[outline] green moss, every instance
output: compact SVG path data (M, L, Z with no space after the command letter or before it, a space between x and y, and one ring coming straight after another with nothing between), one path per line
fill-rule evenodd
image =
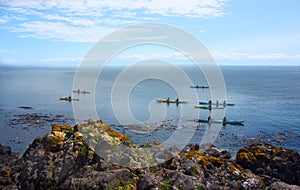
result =
M94 129L88 128L86 130L82 131L82 133L87 134L91 133L93 130Z
M155 162L154 158L151 158L146 161L148 162L150 167L154 165L154 160Z
M84 141L83 140L83 145L81 146L81 150L79 154L81 155L79 156L86 156L88 152L88 144Z
M162 190L170 190L171 189L171 185L170 185L169 181L164 180L163 182L162 180Z
M111 147L111 151L114 152L116 152L117 151L119 146L117 144L113 144Z
M198 173L197 169L193 166L193 167L190 168L190 172L192 176L196 176Z
M94 166L91 166L91 172L95 171L96 170Z
M134 189L134 185L133 182L129 181L123 181L121 182L117 182L114 187L110 187L109 189L113 190L117 189L118 190L129 190Z

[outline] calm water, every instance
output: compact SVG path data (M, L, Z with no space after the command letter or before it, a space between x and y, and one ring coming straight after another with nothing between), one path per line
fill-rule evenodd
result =
M274 67L252 66L223 66L222 70L227 88L227 102L236 103L235 107L226 107L226 118L246 121L244 126L228 126L223 127L215 143L220 148L226 148L235 151L250 139L260 137L288 148L295 149L300 153L300 116L299 112L300 106L299 96L300 90L300 67ZM67 96L71 94L75 69L0 68L0 120L1 133L0 144L12 146L14 151L22 152L35 137L44 135L52 128L49 123L36 127L30 127L26 130L11 124L13 119L18 118L17 114L36 113L58 115L63 115L67 124L75 124L72 107L72 103L58 100L59 96ZM95 91L95 100L98 116L106 123L112 125L115 129L127 133L135 142L140 144L146 141L153 140L163 141L173 133L180 114L182 106L188 106L201 117L206 118L209 114L208 110L200 110L192 108L199 100L189 100L189 104L176 106L163 104L155 105L163 107L166 111L166 120L153 122L150 124L159 127L149 132L139 133L128 127L120 127L111 107L111 87L121 69L106 69L104 74L98 80ZM133 115L142 122L147 120L150 116L149 105L155 98L174 98L178 96L175 89L160 80L145 80L135 86L129 96L130 108ZM199 143L208 124L199 124L189 121L190 118L185 118L187 125L192 125L196 130L195 134L191 141L193 143ZM205 77L193 68L185 68L185 72L191 77L194 83L206 84ZM197 91L200 101L207 101L210 97L210 89L192 89L186 87L187 91ZM73 94L82 101L90 98L91 95ZM25 110L17 107L21 105L30 105L35 109Z

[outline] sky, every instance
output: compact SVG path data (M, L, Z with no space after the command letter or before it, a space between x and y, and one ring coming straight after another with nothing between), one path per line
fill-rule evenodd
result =
M84 0L0 0L0 65L41 66L75 66L79 65L84 56L97 41L117 30L134 24L149 23L169 24L182 29L199 39L208 49L219 65L293 65L300 66L300 0L294 0L173 0L104 0L98 1ZM121 53L116 59L120 61L135 61L149 58L164 59L182 59L180 53L166 48L149 46L139 49L134 49Z

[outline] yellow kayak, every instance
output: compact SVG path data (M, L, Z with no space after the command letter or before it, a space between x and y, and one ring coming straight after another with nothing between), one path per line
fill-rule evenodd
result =
M161 99L156 99L157 102L162 103L178 103L176 104L183 103L189 103L187 101L183 100L177 100L179 101L175 100L171 100Z
M68 97L60 97L59 100L72 101L79 101L79 98L71 98L71 99Z

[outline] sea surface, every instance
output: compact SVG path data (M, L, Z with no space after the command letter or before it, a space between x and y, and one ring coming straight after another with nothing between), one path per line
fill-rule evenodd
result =
M1 130L0 139L0 144L12 146L14 152L23 152L36 137L42 137L50 130L53 123L64 123L72 125L76 123L73 112L74 105L80 105L81 111L88 113L92 107L83 103L93 98L98 117L118 131L125 133L137 144L142 144L148 141L155 140L162 142L169 138L174 132L186 128L193 130L193 136L189 139L189 143L200 143L205 132L211 126L207 124L194 122L195 117L206 118L211 114L209 110L202 110L194 108L198 101L208 101L210 97L210 89L193 89L188 86L178 88L187 92L196 93L199 99L187 100L188 104L177 105L173 104L159 104L155 102L156 98L166 99L168 96L172 99L180 98L177 87L157 79L149 79L143 80L133 86L129 94L117 94L114 98L124 99L124 103L128 100L129 104L122 104L116 105L112 109L112 87L123 68L107 68L98 79L94 89L86 89L91 91L91 94L82 94L72 93L74 78L77 68L34 68L0 67L0 126ZM225 113L228 119L241 120L245 122L244 126L236 126L230 125L222 126L214 142L219 149L229 149L234 155L239 148L254 141L265 141L291 149L295 149L300 153L300 84L300 67L289 66L220 66L226 86L226 98L228 103L235 103L232 107L226 107ZM141 122L121 125L115 115L114 109L125 109L130 108L130 113ZM194 68L185 67L184 71L191 79L194 84L207 85L207 81L201 71ZM165 116L161 119L148 121L157 108L164 110ZM71 95L80 99L78 102L60 101L58 97ZM190 115L181 116L182 108L188 108ZM18 107L23 105L30 106L34 109L23 109ZM127 84L126 79L120 82Z

